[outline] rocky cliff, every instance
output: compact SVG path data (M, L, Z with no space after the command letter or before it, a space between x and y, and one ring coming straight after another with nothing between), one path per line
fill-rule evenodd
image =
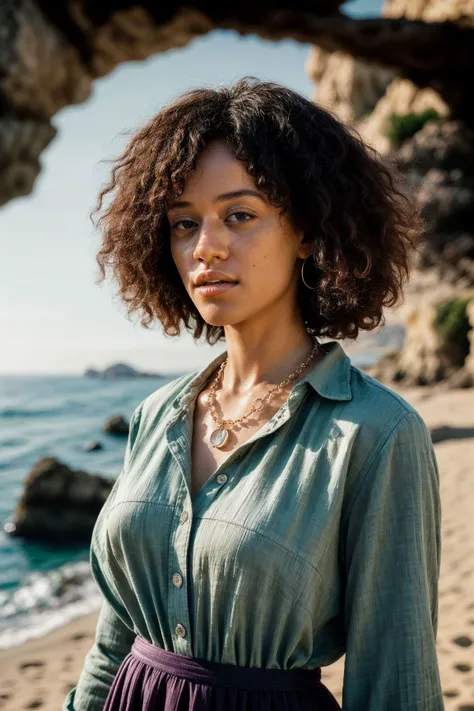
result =
M72 0L0 0L0 205L15 197L30 193L40 169L40 154L56 134L50 118L63 107L87 100L94 80L105 75L121 62L144 59L155 53L183 46L196 37L216 29L231 29L241 34L257 34L268 40L292 39L323 48L314 58L311 71L320 81L321 98L328 97L342 112L344 105L357 120L376 106L379 115L385 102L390 106L405 93L405 107L435 103L443 111L446 103L455 117L474 122L474 95L465 89L471 80L474 63L474 28L472 24L472 2L415 3L410 0L388 4L381 19L356 20L341 13L342 0L319 0L317 4L301 0L272 3L255 1L250 8L244 3L234 5L193 1L160 3L154 0L90 3L79 3ZM354 65L341 54L329 59L325 52L347 53L359 60L375 62L385 70L374 72L361 64ZM434 9L439 6L438 19L458 19L454 22L433 22ZM466 12L469 22L460 22L461 12ZM417 89L427 92L427 100ZM374 136L378 131L367 126Z
M474 135L469 121L459 120L444 93L401 76L399 72L340 51L329 52L316 45L311 51L305 69L315 83L314 99L356 128L365 140L384 154L392 155L418 200L427 224L426 235L414 257L410 281L405 290L405 302L398 312L406 326L406 339L403 348L387 354L370 372L381 380L405 382L409 384L428 384L441 381L452 386L468 387L474 384ZM382 10L383 18L437 23L446 21L465 27L474 27L474 0L386 0ZM410 136L396 143L393 137L393 114L400 122L411 114L418 114L433 109L435 117ZM460 347L448 347L437 315L446 312L457 328L461 339ZM460 318L459 308L465 309Z

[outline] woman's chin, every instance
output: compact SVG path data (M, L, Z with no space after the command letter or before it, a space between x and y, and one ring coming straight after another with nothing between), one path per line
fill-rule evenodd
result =
M224 309L216 308L210 309L204 309L199 312L204 321L210 325L218 327L219 326L230 326L240 322L242 320L235 316L231 316L229 313L224 313Z

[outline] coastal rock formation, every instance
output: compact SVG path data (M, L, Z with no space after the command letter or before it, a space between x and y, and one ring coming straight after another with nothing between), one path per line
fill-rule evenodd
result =
M316 103L332 111L342 120L347 123L355 124L373 112L380 98L384 96L389 85L396 76L395 69L379 67L357 59L352 56L340 51L330 53L317 46L312 46L304 69L315 85L313 98Z
M458 120L459 114L445 92L432 83L423 83L396 70L391 75L383 66L368 62L352 53L337 51L331 53L319 46L312 48L305 70L316 81L314 99L352 125L370 145L394 158L420 205L426 222L426 234L413 257L410 281L405 290L405 342L402 348L387 353L369 372L384 382L401 381L405 384L425 384L442 381L448 386L469 387L473 385L474 343L471 330L461 350L462 357L443 343L435 326L437 309L450 300L454 303L474 288L474 134L470 121ZM448 21L464 27L474 27L474 0L386 0L382 9L383 18L435 23ZM391 115L418 114L428 109L435 110L439 120L431 120L398 147L390 136ZM420 54L420 65L425 62ZM472 313L472 304L466 311Z
M386 134L391 114L420 113L432 107L443 118L451 116L450 101L436 87L405 77L394 67L394 72L380 63L368 62L352 53L340 51L330 52L319 46L313 46L306 65L306 71L315 84L314 99L344 120L351 122L365 140L382 153L390 153L392 146ZM451 22L461 26L474 27L474 0L389 0L385 0L381 12L382 17L388 20L405 19L411 21L423 21L427 23ZM420 65L424 61L420 47Z
M394 157L408 184L413 190L421 207L427 226L426 237L417 253L414 266L419 269L434 268L440 280L452 283L459 290L474 285L474 131L457 121L434 121L428 123L411 138L405 141Z
M466 359L465 364L465 368L466 372L471 379L474 385L474 298L468 305L466 309L471 329L468 334L468 338L470 345L470 350L469 354Z
M98 514L109 494L113 484L112 480L80 470L73 470L53 456L39 459L25 480L23 494L13 514L13 519L5 525L5 531L15 536L58 543L65 542L88 542Z
M144 0L140 3L75 3L69 0L52 3L45 0L0 0L2 41L0 62L0 205L13 198L30 192L40 169L39 155L56 134L50 118L63 107L84 101L90 96L92 81L107 74L121 62L144 59L157 52L184 46L197 37L216 29L230 29L242 34L255 34L270 40L290 39L319 46L326 52L341 52L386 69L423 91L435 92L455 117L474 122L474 97L466 88L469 84L474 63L474 28L470 22L461 22L456 13L439 11L436 22L427 7L458 5L442 0L417 2L417 12L409 12L410 0L388 3L382 18L356 20L341 13L342 0L322 0L310 7L304 0L274 3L254 2L250 11L245 3L233 5L203 2L161 3ZM374 77L360 66L351 76L356 88L361 76L371 94L357 111L369 109L387 84L390 74ZM464 0L464 11L472 17L468 10L473 0ZM377 106L397 80L393 78ZM430 16L427 23L417 18Z
M128 364L122 363L117 363L105 368L102 372L96 369L88 368L84 373L84 377L107 379L138 377L162 377L159 373L149 372L140 372Z
M474 345L472 331L468 332L459 352L443 343L435 326L436 309L465 298L474 292L474 132L460 121L430 121L411 138L406 140L393 156L419 203L426 223L426 233L414 255L409 286L405 292L409 302L405 307L405 342L400 350L385 355L370 373L384 382L400 381L408 385L422 385L442 381L453 387L473 387ZM472 306L468 306L467 313L472 313Z
M84 373L84 377L93 378L98 378L102 375L101 374L97 369L89 368L87 369L86 369Z
M124 363L118 363L108 367L102 372L102 377L105 379L113 379L119 377L137 377L138 373L133 367L128 365Z
M469 323L470 329L467 335L469 346L469 353L467 356L462 369L451 377L448 383L449 386L466 388L469 387L474 387L474 298L467 304L466 313Z
M367 369L370 375L384 382L400 382L408 386L429 385L442 382L444 387L474 387L474 370L472 357L474 326L474 289L463 292L455 291L451 299L425 299L406 314L405 325L405 340L402 348L385 353L374 366Z

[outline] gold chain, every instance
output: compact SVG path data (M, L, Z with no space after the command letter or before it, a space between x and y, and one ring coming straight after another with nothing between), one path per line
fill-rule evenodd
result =
M255 399L252 405L252 409L245 415L235 420L224 420L220 419L216 412L214 404L216 400L216 392L218 383L223 374L227 362L227 358L223 361L218 370L215 378L210 387L210 391L208 395L208 409L213 419L219 426L228 429L247 418L255 411L259 412L272 397L275 392L280 391L299 375L307 366L315 356L318 349L323 355L327 355L320 343L314 338L314 344L307 358L286 378L278 385L274 386L264 397L260 397Z

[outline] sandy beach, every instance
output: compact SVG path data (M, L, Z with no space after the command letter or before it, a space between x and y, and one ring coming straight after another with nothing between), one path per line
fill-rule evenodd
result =
M437 645L441 677L447 711L474 711L474 444L474 392L470 390L446 390L439 386L408 388L390 386L417 408L430 428L451 427L435 445L441 478L441 493L443 509L442 558L439 592L439 623ZM7 711L38 708L44 711L58 711L68 690L75 685L83 664L84 657L93 642L97 612L76 620L44 637L0 653L0 709ZM323 668L323 680L341 704L344 657L332 666Z

